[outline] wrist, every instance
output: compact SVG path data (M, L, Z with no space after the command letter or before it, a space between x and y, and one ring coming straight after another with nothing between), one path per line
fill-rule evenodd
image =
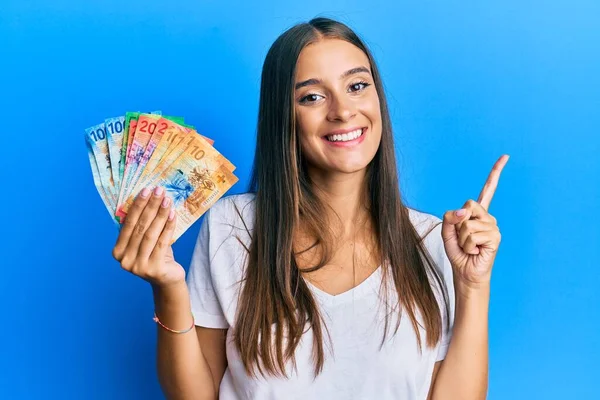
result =
M474 326L488 320L489 315L490 293L490 285L484 285L477 287L467 286L459 284L455 286L455 317L454 322L456 326L464 325L465 323L469 326Z
M459 281L454 281L455 296L457 301L461 301L466 302L473 300L478 301L489 299L491 290L491 286L489 280L488 282L473 284L469 284Z
M184 293L187 293L187 285L185 280L180 280L182 281L173 282L166 284L151 283L152 290L155 295L172 297L171 296Z
M174 310L190 309L190 300L187 285L184 283L172 284L165 286L152 285L153 295L155 306L155 311L160 314L165 311L170 312Z
M164 286L152 285L154 301L154 315L159 319L154 321L158 323L164 328L173 332L177 331L184 332L191 330L190 326L193 326L193 319L189 294L186 284L183 282L175 284L175 283Z

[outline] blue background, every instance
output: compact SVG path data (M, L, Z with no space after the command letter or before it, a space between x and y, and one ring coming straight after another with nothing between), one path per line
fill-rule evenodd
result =
M261 66L270 44L289 26L317 15L338 18L354 27L371 47L380 66L388 94L396 136L402 187L408 205L441 217L446 210L459 208L469 198L476 199L494 162L502 154L511 154L489 211L498 219L503 238L494 271L490 323L490 399L590 399L599 397L598 361L600 357L599 233L600 175L600 4L597 0L543 1L307 1L297 2L143 1L108 1L96 2L3 0L0 9L0 102L3 150L0 159L4 220L0 290L0 399L162 399L155 372L155 325L152 321L152 298L148 284L121 270L110 255L117 233L95 189L83 141L83 129L129 110L161 109L167 114L183 116L203 133L215 139L217 148L236 165L240 181L230 193L246 191L253 155ZM175 245L176 258L187 267L198 230L198 222Z

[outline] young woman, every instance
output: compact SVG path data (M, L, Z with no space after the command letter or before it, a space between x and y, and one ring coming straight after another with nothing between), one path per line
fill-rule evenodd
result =
M175 220L163 188L143 189L131 209L112 253L123 268L152 283L158 327L158 374L164 393L171 399L482 399L486 398L488 361L487 338L491 271L501 238L496 221L487 211L507 156L499 158L477 202L469 199L459 212L447 211L442 219L403 205L397 175L392 130L380 74L369 50L347 26L329 19L317 18L289 29L277 39L266 56L262 75L255 164L249 193L221 198L205 215L186 280L185 269L175 261L169 244Z

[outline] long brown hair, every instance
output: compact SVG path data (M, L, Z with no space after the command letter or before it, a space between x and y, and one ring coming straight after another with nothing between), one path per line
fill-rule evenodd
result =
M295 361L294 354L307 325L313 330L313 358L316 374L321 373L324 363L323 334L326 330L316 302L296 263L293 240L295 231L301 223L316 239L312 247L319 246L322 256L319 263L305 272L319 269L330 260L332 237L323 227L328 225L324 218L325 207L316 196L302 156L296 130L294 107L294 85L297 59L304 47L323 38L343 39L361 49L368 57L381 108L382 134L380 146L368 168L365 188L379 253L384 261L383 288L387 287L388 273L392 276L398 299L398 313L405 310L417 335L418 345L422 348L417 312L421 313L428 346L434 347L441 338L443 328L441 313L428 276L432 275L442 291L448 321L448 292L423 243L410 220L408 210L402 202L398 180L391 123L381 78L371 52L356 34L344 24L327 18L315 18L308 22L296 25L279 36L268 51L262 70L256 151L249 191L255 193L255 218L243 286L240 296L234 329L234 340L247 374L256 377L256 373L286 376L285 363L289 360ZM387 312L382 345L385 340L388 324ZM394 335L401 322L398 317Z

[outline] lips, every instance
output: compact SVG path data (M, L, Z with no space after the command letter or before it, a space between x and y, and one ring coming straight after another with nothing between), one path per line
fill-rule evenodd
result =
M353 140L361 136L364 130L360 128L346 133L336 134L331 134L326 136L327 140L333 142L335 142L344 141L344 142Z
M323 136L330 141L340 141L344 140L345 141L354 139L360 136L364 131L367 127L354 126L356 127L352 127L344 129L338 129L330 132Z
M355 128L343 130L339 130L324 136L322 138L327 144L336 147L351 147L359 144L363 141L365 136L368 129L365 127L363 128ZM336 133L341 132L343 133Z
M329 132L322 136L325 136L323 137L339 134L346 134L353 131L360 129L364 129L367 127L356 126L354 127L352 127L344 129L339 129Z
M362 129L365 127L359 126L355 126L353 127L346 128L344 129L340 129L334 130L326 134L326 135L341 134L347 133L358 129Z

